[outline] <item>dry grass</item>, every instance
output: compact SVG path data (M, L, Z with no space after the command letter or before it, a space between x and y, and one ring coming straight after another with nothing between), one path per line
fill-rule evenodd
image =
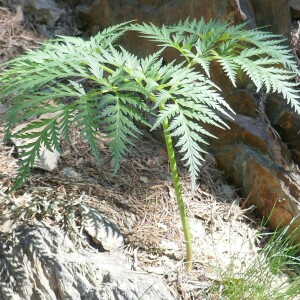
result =
M46 39L39 37L33 32L26 30L22 24L23 19L21 10L18 14L13 14L6 8L0 6L0 63L4 62L18 55L28 49L33 48L39 47L39 43Z
M16 224L42 218L54 225L64 226L66 209L75 202L80 201L99 210L117 224L125 238L127 247L123 250L134 258L134 267L159 275L180 294L181 299L203 299L213 281L219 280L219 271L227 268L232 262L232 256L240 255L235 263L243 264L251 258L256 251L254 238L256 230L249 226L250 222L239 207L240 200L235 192L224 180L222 173L208 164L204 164L198 186L194 194L190 194L190 181L182 170L182 180L187 209L189 214L194 248L194 270L190 274L186 273L183 261L185 248L179 215L167 163L162 151L163 147L159 142L144 137L139 140L138 147L132 149L130 156L124 159L120 171L117 175L113 175L108 151L107 140L103 135L99 137L99 146L101 153L101 163L96 166L87 145L78 135L77 131L73 129L71 146L63 142L63 151L58 171L50 173L34 170L22 189L3 199L1 210L2 214L2 231L8 231L13 229L11 218L19 219ZM16 159L12 157L10 147L0 145L0 170L2 174L0 189L4 196L16 175ZM38 212L43 202L56 203L56 210ZM69 177L64 174L66 167L72 168L81 176ZM35 213L31 212L34 205ZM30 207L31 213L27 213Z

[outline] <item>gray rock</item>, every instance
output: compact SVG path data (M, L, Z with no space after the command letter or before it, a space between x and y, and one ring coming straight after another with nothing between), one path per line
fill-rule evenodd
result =
M69 177L79 180L83 180L83 178L82 174L81 174L77 172L71 167L66 167L62 169L61 173L66 176Z
M81 224L85 231L92 237L93 241L97 244L101 244L104 249L108 251L115 250L123 246L123 238L118 229L117 226L106 217L98 212L97 210L81 204L79 206L80 213L81 211L82 224Z
M67 299L74 300L78 299L91 300L111 300L115 299L132 300L138 299L149 300L161 300L176 299L166 285L157 278L145 273L132 271L130 261L120 252L108 253L99 253L89 250L77 250L74 244L60 229L51 227L41 222L37 222L31 226L21 226L17 228L14 235L0 234L0 299L20 299L24 300L35 299Z
M40 24L49 25L47 26L53 27L62 14L62 10L58 7L55 1L51 0L25 0L23 1L24 11L25 13L33 18L34 18L35 23Z
M3 104L0 102L0 115L3 114L5 114L8 110L8 109L7 105Z
M47 171L51 171L57 168L58 161L60 157L60 152L53 148L51 152L45 145L41 145L39 156L36 157L33 166L35 168L42 169ZM11 137L11 141L15 146L17 149L18 153L25 151L21 148L32 143L37 139L35 138L21 138ZM23 129L27 124L22 124L17 126L13 132L13 133L17 133ZM28 156L22 156L21 159L24 159ZM32 148L28 147L27 151ZM34 132L34 130L33 130L29 132ZM39 129L35 130L36 131Z
M288 0L288 5L294 9L296 10L300 10L300 0Z

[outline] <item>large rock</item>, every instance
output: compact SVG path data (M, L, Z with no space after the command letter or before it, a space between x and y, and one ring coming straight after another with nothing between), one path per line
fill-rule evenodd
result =
M245 20L250 21L249 26L253 27L254 25L264 26L269 25L270 30L287 35L290 21L289 14L289 7L285 0L272 1L270 0L263 1L257 0L213 0L208 3L206 0L175 0L159 1L141 0L137 1L129 0L103 1L99 0L81 1L68 0L67 2L77 9L76 10L78 19L86 26L93 31L97 31L102 28L119 22L131 20L136 20L140 22L152 22L156 24L168 24L176 22L181 19L192 18L199 18L203 17L207 20L211 18L236 23Z
M1 269L0 276L0 300L27 300L34 299L63 300L70 299L111 300L115 299L132 300L138 299L151 300L175 300L167 286L155 277L143 272L132 271L130 261L121 252L108 252L98 253L88 249L79 251L71 240L60 229L49 226L43 223L38 222L31 226L21 226L17 228L14 235L0 234L0 265Z
M277 95L270 95L267 102L266 109L266 113L270 121L281 137L283 142L287 145L291 152L292 159L296 164L300 164L300 116L293 112L289 105L283 100L281 96Z
M290 25L290 21L289 8L285 0L272 1L238 0L212 0L208 2L205 0L177 0L157 1L143 0L135 1L131 0L111 1L104 0L84 1L77 1L69 0L69 3L75 8L76 20L76 24L81 28L90 32L90 34L94 34L106 27L122 22L132 20L139 22L151 22L157 25L177 23L180 20L184 20L188 17L192 19L195 18L199 19L203 17L205 20L214 19L231 23L237 24L247 20L249 28L255 28L259 23L259 26L268 26L268 30L278 33L287 35ZM132 33L125 36L123 42L128 48L138 54L144 56L152 52L156 48L147 41L139 39L137 34Z
M59 8L54 0L23 0L18 2L23 6L24 13L25 15L35 27L38 33L47 37L52 37L54 28L56 23L61 17L63 13L63 10Z
M73 15L75 23L79 29L94 34L106 27L122 22L132 20L139 22L151 22L157 25L168 24L172 24L187 18L196 18L200 19L202 17L206 20L215 19L236 24L247 20L249 29L258 26L267 26L267 30L282 34L287 35L290 27L290 10L286 0L279 0L275 1L267 0L263 1L257 0L212 0L208 2L205 0L169 0L161 1L139 0L117 0L113 1L105 0L53 0L49 1L39 0L15 0L11 1L16 5L23 5L25 16L35 23L37 29L45 36L51 36L56 32L55 25L60 19L70 19ZM124 39L124 43L132 50L141 55L145 55L153 50L146 41L137 40L137 34L130 34ZM65 22L60 22L61 27Z
M255 17L256 23L258 27L266 27L266 30L270 31L274 33L278 33L287 36L289 32L291 22L290 9L288 4L286 0L275 0L277 1L269 0L263 0L265 1L257 0L251 0L252 4L255 11Z
M229 179L240 191L245 198L244 207L254 205L258 214L266 220L267 220L271 228L275 229L289 225L292 220L297 219L300 211L300 203L298 199L300 198L300 174L297 167L294 166L291 152L270 123L259 118L242 115L236 115L233 121L226 120L230 127L229 131L216 128L209 128L219 139L211 139L209 151L215 155L219 168L223 170ZM270 117L278 121L283 114L289 114L291 120L298 120L299 116L295 116L291 110L287 108L283 99L277 95L277 101L282 100L278 104L279 108L286 107L285 111L280 114L274 109ZM288 131L287 140L291 137L291 141L300 139L295 139L297 134L294 129L299 127L293 127L294 123L287 118L286 124L291 124L291 126L286 125L285 127ZM297 240L300 241L300 233L297 231ZM297 143L292 144L293 148Z
M232 144L216 155L219 165L235 186L239 188L245 198L244 207L254 205L258 214L267 222L271 228L276 229L289 225L293 220L293 225L290 227L291 231L297 228L299 222L300 204L298 199L300 198L300 189L299 184L300 180L300 176L299 172L288 171L276 164L268 155L264 155L255 149L244 144ZM298 229L296 232L296 240L300 242L300 233Z

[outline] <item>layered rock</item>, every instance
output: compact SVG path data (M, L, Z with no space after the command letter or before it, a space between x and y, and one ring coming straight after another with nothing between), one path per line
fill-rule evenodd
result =
M168 287L158 279L144 272L132 271L129 258L120 252L96 252L91 249L79 250L63 231L40 222L36 222L33 226L21 226L16 229L14 236L0 233L0 250L1 254L0 261L1 270L0 279L0 299L18 299L22 300L37 299L78 299L109 300L114 299L127 300L140 299L175 300Z
M300 180L298 164L299 142L299 118L279 95L272 95L267 98L265 112L258 110L257 98L248 94L246 98L244 92L238 90L234 94L234 103L239 103L238 109L246 114L248 109L248 116L240 114L235 115L233 121L227 120L230 129L226 131L212 127L208 129L218 137L218 139L211 139L209 149L216 157L219 168L223 170L232 183L240 190L245 199L244 207L254 205L258 214L266 219L273 229L290 224L299 215L300 203ZM245 97L245 108L242 104Z

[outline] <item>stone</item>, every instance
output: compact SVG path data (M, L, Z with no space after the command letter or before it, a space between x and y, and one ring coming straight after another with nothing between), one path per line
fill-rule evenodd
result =
M258 115L254 117L237 114L233 120L225 120L230 127L228 130L224 130L210 126L209 131L215 135L218 139L209 139L210 145L208 150L213 154L217 161L218 166L225 174L246 200L244 206L254 206L257 213L265 220L268 220L269 227L275 230L281 227L287 226L293 221L289 231L296 228L300 205L299 201L300 193L300 174L294 166L292 160L296 161L296 150L299 145L299 116L295 114L286 102L280 95L273 95L267 98L266 111L266 120L261 120ZM296 235L296 241L300 240L300 231ZM242 97L242 92L237 95Z
M272 229L276 229L287 226L292 222L291 230L296 228L299 222L293 220L299 218L300 206L299 197L300 199L300 185L299 187L300 173L293 171L287 171L275 164L267 155L263 155L251 147L243 144L232 144L216 155L220 167L225 173L236 187L240 189L247 202L243 206L249 206L254 205L256 211L268 224ZM296 237L297 241L300 241L300 232L298 231Z
M68 10L68 17L74 16L74 21L78 28L92 35L109 26L126 21L133 20L140 22L151 22L157 25L178 23L179 20L185 20L187 17L200 19L202 16L206 21L213 19L230 23L237 24L246 21L248 28L264 27L268 25L267 30L287 36L288 34L291 22L290 7L297 8L299 3L293 0L289 1L281 0L274 1L270 0L260 1L262 0L211 0L207 6L207 0L171 0L161 1L139 0L117 0L113 1L103 0L91 0L87 1L79 0L53 0L49 1L43 0L24 0L22 3L24 15L31 21L42 34L50 37L53 36L55 24ZM145 40L139 39L137 34L131 33L122 38L122 43L131 51L143 56L151 53L156 49L154 45ZM166 56L172 58L172 53L167 51ZM14 1L16 8L20 1Z
M277 130L281 137L283 142L287 145L291 153L292 158L295 163L300 164L300 116L293 111L293 110L280 95L271 95L267 98L266 109L266 113L273 127Z
M265 1L257 0L251 0L255 14L255 18L257 27L264 27L266 26L265 30L286 36L288 36L289 31L291 23L291 19L290 10L286 0L275 0L277 1L269 0L263 0Z
M39 155L36 157L33 166L35 168L42 169L48 171L52 171L57 168L59 157L60 159L60 152L56 149L52 148L50 151L45 145L42 145L40 149ZM12 136L10 139L11 141L15 146L17 150L17 154L23 151L22 147L24 147L24 145L28 145L36 140L36 138L28 138L24 139L20 137L16 137ZM19 132L27 126L30 122L28 123L24 123L17 126L15 128L13 131L13 135ZM33 129L28 132L36 132L39 130L43 130L40 128L38 129ZM23 159L27 157L21 156L20 159ZM40 117L42 118L47 116L45 115L44 115Z
M4 114L8 111L8 106L0 102L0 116Z
M57 21L59 20L63 13L63 9L59 8L54 0L26 0L22 1L23 11L24 15L28 18L42 36L43 35L46 37L52 37L54 28Z
M66 167L62 169L61 173L66 176L69 177L73 178L77 180L83 180L83 178L82 174L79 173L74 170L74 168L70 167Z
M249 146L258 151L263 155L267 154L279 165L286 168L290 162L290 152L280 139L275 136L275 134L270 127L268 123L260 121L259 119L238 114L234 115L232 120L226 118L226 123L230 128L225 130L220 128L210 126L208 130L218 138L209 138L210 146L207 151L218 154L224 150L228 146L235 144L243 144Z
M50 172L57 168L59 157L60 159L60 153L56 150L51 151L49 150L43 145L40 150L40 154L36 158L34 162L33 167L34 168L45 170ZM10 139L17 149L18 154L19 152L18 148L19 149L26 144L31 142L34 140L32 139L25 140L13 137Z
M61 229L53 227L41 222L35 222L32 226L23 225L17 228L14 235L0 233L0 264L1 268L0 279L0 298L4 300L13 299L29 300L34 299L59 299L64 300L71 299L112 300L116 299L125 300L135 300L139 299L150 300L176 300L166 285L156 277L144 272L131 270L131 261L120 252L105 252L101 253L86 249L78 250L72 242Z
M238 114L247 115L245 116L255 117L257 114L257 102L254 98L252 94L248 91L244 89L239 89L237 88L232 91L230 95L229 94L226 100L231 107L235 109L233 110Z
M80 203L79 208L81 215L82 221L81 225L86 232L91 236L95 244L102 246L104 250L110 251L115 250L123 246L123 238L119 230L116 225L112 222L105 216L100 213L95 209L94 209Z
M298 0L289 0L287 1L289 6L290 7L296 10L300 10L300 1Z

